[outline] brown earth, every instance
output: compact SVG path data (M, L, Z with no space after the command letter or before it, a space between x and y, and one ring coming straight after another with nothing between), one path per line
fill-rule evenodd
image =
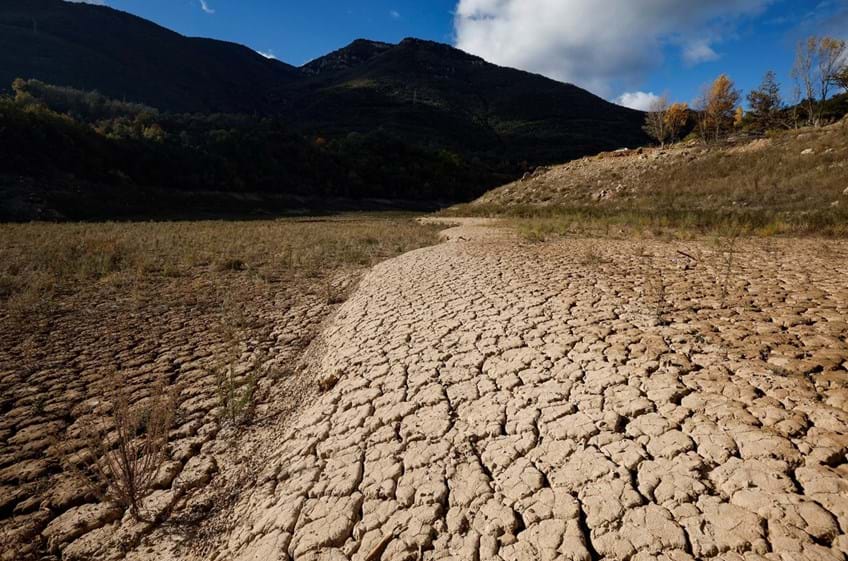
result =
M608 152L555 166L537 169L520 180L490 191L475 201L445 210L444 215L543 218L556 218L566 221L569 230L596 232L595 226L677 231L720 232L733 228L759 234L805 234L845 237L848 230L848 123L848 119L827 127L771 132L764 138L736 137L720 143L707 145L694 141L662 147Z
M214 371L232 349L216 326L220 321L219 296L199 279L180 279L158 289L162 304L141 304L135 312L117 291L82 314L69 314L27 327L24 332L4 333L0 365L0 390L3 396L3 413L0 428L0 547L3 559L25 559L32 555L50 553L71 556L75 547L68 544L121 517L122 513L98 509L82 527L78 523L92 509L90 490L63 468L64 446L82 447L85 424L107 412L110 376L117 371L127 383L135 401L148 397L159 378L181 387L177 420L170 437L172 458L159 481L155 509L174 508L201 510L209 505L177 504L190 498L182 488L208 483L220 464L237 461L236 447L221 446L238 435L223 432ZM332 308L319 287L311 291L298 282L275 287L271 296L234 276L227 288L250 302L250 321L273 329L253 329L254 337L237 346L242 365L262 349L273 355L273 376L261 381L256 426L279 422L307 389L289 373ZM150 529L134 525L120 540L129 548ZM340 276L336 282L355 282L356 273ZM283 393L287 399L275 401ZM228 485L219 479L215 485Z
M97 505L97 499L66 465L71 455L89 444L85 436L91 425L108 420L116 374L135 403L142 403L162 381L178 389L176 420L170 435L171 460L161 470L145 514L168 521L165 526L183 535L195 535L198 524L247 485L253 453L247 443L284 426L286 417L318 390L296 371L323 323L374 262L435 241L435 231L398 216L375 217L352 215L320 219L214 223L58 224L2 225L0 278L13 290L0 296L0 560L70 557L93 538L115 529L108 523L122 521L123 530L82 556L93 559L132 548L156 526L134 523L121 511ZM260 357L264 359L250 425L235 428L223 418L217 374L235 354L240 374Z
M86 503L42 528L64 559L346 559L595 560L645 561L650 559L845 560L848 544L848 241L783 239L668 242L573 238L533 245L478 219L446 232L447 243L417 250L375 266L302 355L293 385L321 395L287 420L271 418L236 442L208 436L214 425L202 405L174 449L197 449L183 458L182 473L150 502L159 509L183 501L167 524L142 530L107 507ZM167 361L190 377L206 350L198 336L185 332L184 347ZM50 469L35 457L28 465L14 464L17 479L5 489L12 494ZM4 529L17 529L45 514L42 505L2 521ZM281 323L305 314L271 309ZM315 323L302 319L294 328L314 331ZM96 356L94 341L80 356ZM283 402L288 390L270 386ZM25 434L53 429L37 424Z

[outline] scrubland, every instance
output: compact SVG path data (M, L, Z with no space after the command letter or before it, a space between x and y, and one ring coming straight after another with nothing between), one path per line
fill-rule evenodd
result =
M606 153L550 168L540 168L523 179L490 192L469 204L459 205L443 212L447 216L493 216L517 219L520 227L531 236L570 233L634 236L695 236L703 234L803 235L846 236L848 228L848 120L828 127L773 132L762 138L738 138L707 146L696 141L665 147Z

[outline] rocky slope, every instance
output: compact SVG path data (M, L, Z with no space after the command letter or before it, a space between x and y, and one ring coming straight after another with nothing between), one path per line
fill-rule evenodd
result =
M754 223L777 219L791 221L815 215L825 218L821 221L844 220L848 206L848 119L827 127L774 132L763 138L737 137L718 145L704 145L696 140L663 148L620 149L554 166L538 168L517 181L492 190L468 205L455 209L457 213L554 216L584 211L610 217L630 215L624 219L667 219L672 222L682 214L697 221L719 214L741 217Z

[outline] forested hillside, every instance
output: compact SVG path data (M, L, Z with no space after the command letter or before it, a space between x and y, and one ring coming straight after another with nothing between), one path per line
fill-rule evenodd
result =
M104 6L49 0L8 0L0 5L0 90L7 94L0 102L0 187L7 218L171 215L196 206L199 192L228 195L209 204L210 215L232 207L236 194L251 212L332 208L336 200L384 199L399 207L424 201L428 206L471 199L538 166L647 142L642 113L614 105L580 88L521 71L500 67L444 44L408 38L397 45L360 40L298 68L261 56L243 45L181 36L144 19ZM259 198L248 204L245 194L254 194Z
M0 98L0 179L6 218L14 218L19 211L12 202L23 196L41 199L38 204L56 215L83 218L99 206L99 214L158 215L180 213L181 209L167 209L170 193L185 198L202 191L290 198L278 201L281 206L320 208L322 200L340 198L359 200L373 198L412 201L460 200L472 197L504 180L510 174L479 162L472 162L446 150L417 147L378 131L367 134L353 133L337 139L309 138L290 131L283 118L217 114L165 114L146 106L115 101L97 94L50 86L37 82L16 82L16 96ZM210 213L227 210L211 208ZM99 200L106 192L109 200Z

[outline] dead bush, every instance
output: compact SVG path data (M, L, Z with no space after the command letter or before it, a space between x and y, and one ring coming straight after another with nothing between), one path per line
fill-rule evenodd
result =
M136 403L131 402L130 391L126 382L120 375L116 374L111 377L108 393L109 413L101 417L96 417L87 425L83 427L83 438L87 452L77 452L66 464L69 469L87 488L91 494L129 510L132 517L139 521L143 520L143 501L152 489L152 485L159 470L169 458L168 435L173 423L176 406L176 389L159 382L152 390L150 396Z

